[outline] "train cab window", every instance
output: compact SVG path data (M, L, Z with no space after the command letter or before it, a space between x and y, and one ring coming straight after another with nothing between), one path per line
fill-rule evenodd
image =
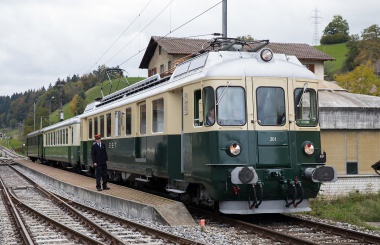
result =
M94 135L98 134L98 117L95 117L94 120Z
M132 123L132 112L131 108L127 108L125 114L126 131L125 132L126 135L131 135Z
M224 87L218 87L216 91L218 104L217 105L217 112L218 124L224 126L245 125L246 121L245 94L245 90L241 87L228 87L222 86Z
M140 108L140 133L141 135L145 135L146 133L146 104L141 104L139 108Z
M305 85L305 88L299 88L295 89L294 93L295 103L295 114L296 124L299 126L316 126L318 123L318 112L317 108L318 108L316 91L312 89L307 89Z
M259 87L256 91L256 107L258 123L264 126L275 126L284 125L286 122L285 99L285 93L283 88L275 87Z
M119 136L121 135L122 123L122 112L120 111L116 111L115 114L115 136Z
M196 90L194 93L194 126L202 126L202 122L200 122L199 117L200 110L199 106L199 102L201 99L201 90Z
M111 113L107 113L109 114L106 114L106 132L107 130L106 135L107 137L111 137L111 126L112 128L111 123Z
M93 133L92 126L92 121L91 118L88 122L88 136L90 140L93 136L92 131Z
M203 90L203 110L204 116L203 114L204 121L204 125L206 126L210 126L214 125L215 121L215 102L214 89L211 87L205 87Z
M104 135L104 130L105 126L104 115L101 115L100 118L100 134L103 135Z
M164 100L161 98L162 99L154 100L152 103L153 114L152 123L152 131L153 133L162 132L164 131Z

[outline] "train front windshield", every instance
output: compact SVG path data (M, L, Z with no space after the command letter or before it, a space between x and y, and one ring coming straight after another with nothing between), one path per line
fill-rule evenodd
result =
M218 87L216 91L217 97L217 118L218 124L222 126L245 125L246 121L245 92L244 88L240 87L226 87Z
M286 117L285 106L285 93L283 89L278 87L259 87L256 92L257 99L256 104L257 102L257 106L258 124L268 126L280 125L284 125Z

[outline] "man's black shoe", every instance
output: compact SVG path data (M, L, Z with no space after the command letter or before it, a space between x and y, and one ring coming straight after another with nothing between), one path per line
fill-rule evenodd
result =
M110 190L110 188L108 187L103 187L104 190Z
M102 189L101 188L97 188L98 191L102 191Z

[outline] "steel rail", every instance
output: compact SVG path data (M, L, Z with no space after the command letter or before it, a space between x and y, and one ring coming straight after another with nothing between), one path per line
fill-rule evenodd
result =
M232 226L240 228L240 229L248 231L273 240L283 242L288 244L301 245L318 245L319 243L314 242L305 240L297 237L285 234L284 233L275 231L268 228L263 227L253 224L225 217L206 211L196 208L192 207L188 207L188 209L211 217L216 220L225 223L229 224Z
M10 210L13 216L17 226L25 244L30 245L34 244L33 239L31 238L29 233L27 229L14 204L10 196L10 194L1 178L0 177L0 182L2 189L3 196L6 197L5 200L8 204Z
M68 204L78 208L79 209L89 210L101 216L103 216L109 219L115 220L117 222L121 224L141 230L152 236L155 236L166 241L181 244L197 244L201 245L205 243L198 242L181 237L162 231L131 221L126 220L121 218L101 211L67 199L62 197L59 197L63 200L68 203Z
M360 242L376 244L380 244L380 237L378 236L373 235L353 230L343 228L331 225L308 220L299 217L295 217L283 214L286 218L298 225L317 229L322 230L331 234L339 235L340 236L357 240Z

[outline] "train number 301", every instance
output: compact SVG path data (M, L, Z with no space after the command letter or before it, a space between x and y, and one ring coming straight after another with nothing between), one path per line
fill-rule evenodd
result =
M270 137L269 141L271 142L275 142L277 140L276 137Z

